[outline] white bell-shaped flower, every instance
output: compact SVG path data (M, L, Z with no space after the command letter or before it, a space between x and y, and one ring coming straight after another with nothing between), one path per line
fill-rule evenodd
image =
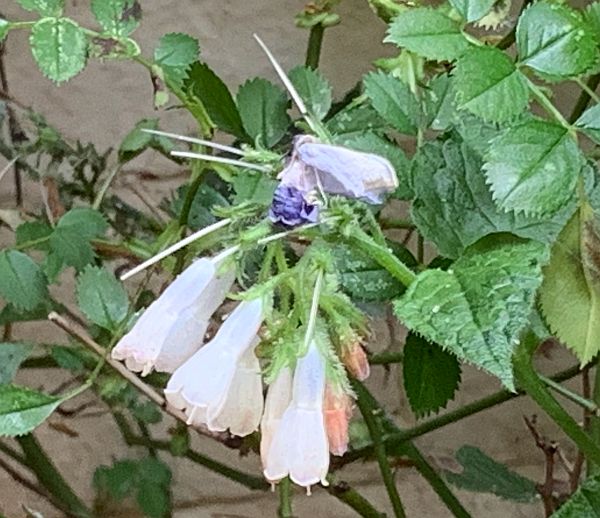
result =
M112 352L113 359L124 360L128 369L147 375L153 368L162 372L173 372L201 347L212 315L224 300L234 281L234 271L230 270L219 275L217 271L219 264L210 259L203 258L196 261L180 274L154 302L147 308L129 332L122 337Z
M258 341L257 334L263 319L263 303L261 299L241 302L223 324L213 339L176 370L170 379L165 390L165 396L169 404L184 411L188 418L188 425L206 425L210 431L223 431L229 428L232 434L243 436L248 435L258 428L263 408L263 398L260 365L253 351Z
M284 413L266 454L264 474L268 481L276 482L289 475L292 481L307 488L320 482L327 486L326 477L329 465L329 449L323 414L323 403L325 384L325 367L324 360L314 341L310 344L307 354L298 360L293 380L292 401Z

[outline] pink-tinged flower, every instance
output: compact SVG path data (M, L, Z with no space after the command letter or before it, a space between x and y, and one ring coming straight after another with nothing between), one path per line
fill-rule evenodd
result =
M276 482L289 475L292 481L307 488L320 482L327 486L326 477L329 465L329 449L323 414L323 402L325 383L325 367L324 360L314 341L310 344L307 354L298 360L293 380L292 401L284 413L266 455L264 474L268 481Z
M266 463L267 455L275 433L281 421L282 416L292 400L292 373L289 367L282 368L273 382L269 387L267 393L264 413L260 424L261 436L260 451L263 468L266 468Z
M370 367L366 353L360 343L356 342L349 346L344 348L342 355L342 360L345 366L354 377L360 381L366 380L370 374Z
M329 450L333 455L342 456L347 451L349 442L348 429L349 421L352 415L352 402L350 397L342 391L336 391L328 384L325 391L324 412L325 424L329 446Z
M172 372L176 369L201 347L212 315L224 300L234 281L233 269L218 276L217 271L219 265L210 259L202 258L193 263L177 277L157 299L147 308L129 332L123 336L112 351L113 359L124 360L128 369L147 375L153 368L162 372Z
M250 434L258 428L263 408L263 397L260 365L254 353L254 349L258 342L257 334L263 319L263 303L261 299L241 302L221 326L214 338L175 371L168 383L164 393L168 403L177 408L185 410L190 425L206 425L210 431L223 431L229 428L232 434L243 436Z

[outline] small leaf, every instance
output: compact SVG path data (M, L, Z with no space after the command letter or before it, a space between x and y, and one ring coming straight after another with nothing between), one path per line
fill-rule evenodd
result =
M66 229L66 228L74 230L84 237L89 239L102 236L107 230L109 226L102 214L98 211L88 207L78 207L70 210L62 216L57 225L57 228Z
M290 71L288 75L289 78L310 111L313 114L320 120L326 116L332 104L332 88L319 71L303 66L298 66Z
M233 204L239 204L245 202L255 203L267 207L272 203L274 192L278 184L277 181L261 173L243 170L239 172L234 178L232 184L235 192L235 196L233 200Z
M516 38L518 53L520 62L545 75L560 77L570 77L580 75L592 67L597 61L597 45L596 36L593 30L580 13L564 4L541 0L530 5L520 17L517 25Z
M0 385L11 383L20 365L31 353L33 349L33 345L24 343L0 343Z
M59 84L77 75L86 66L87 50L87 41L84 31L73 21L66 18L44 18L36 23L31 30L30 43L33 55L40 69L45 76Z
M0 436L8 436L12 437L27 434L42 423L62 403L63 398L51 396L23 387L12 385L0 385Z
M525 77L515 67L508 55L494 47L474 47L466 52L457 62L453 75L453 85L457 95L458 106L471 112L486 121L499 122L505 122L513 119L524 111L527 107L529 99L529 93Z
M198 40L186 34L180 33L168 33L161 37L158 47L154 50L154 58L157 63L164 66L173 67L181 67L186 68L196 62L199 52L199 45Z
M237 103L245 131L254 140L269 148L275 145L284 135L291 122L287 113L288 101L286 94L279 88L263 78L255 78L244 83L240 88L237 95Z
M419 117L419 108L416 99L410 90L409 87L397 78L382 72L373 72L365 76L363 81L365 86L365 93L380 116L400 132L413 135L416 134L416 127Z
M49 17L60 16L64 6L64 0L16 0L25 10L38 12L40 15Z
M212 212L215 207L229 207L229 201L215 189L209 185L204 184L200 186L193 199L188 218L188 225L194 230L202 228L216 222L216 218ZM171 203L170 208L174 215L178 217L183 206L187 191L187 186L181 186L177 192L177 196Z
M484 17L491 9L496 2L496 0L450 0L451 5L456 9L467 22L474 22Z
M13 305L18 309L30 310L34 308L45 300L47 296L47 288L46 281L38 265L30 258L21 252L10 250L4 250L0 255L0 294L5 300Z
M501 208L529 213L551 213L557 211L572 198L577 179L583 165L583 159L576 142L566 129L560 125L538 120L532 120L511 128L493 142L486 157L485 172L496 202Z
M410 332L407 338L403 351L403 378L404 386L409 403L414 414L418 417L426 416L443 408L452 400L461 380L461 369L456 357L438 346Z
M469 48L470 44L462 33L459 23L449 18L441 12L428 8L412 8L397 15L392 22L388 31L388 35L384 41L393 43L428 59L440 61L452 61L458 58Z
M39 220L37 221L32 221L21 224L16 230L16 244L19 246L32 242L39 241L39 243L31 247L38 250L48 250L48 244L46 240L52 234L53 230L49 224Z
M371 131L375 133L383 133L389 126L375 110L369 102L365 102L358 105L351 105L344 108L327 121L326 127L330 132L338 137L349 138L362 134L367 131Z
M163 154L168 155L174 146L171 140L165 137L150 134L141 130L146 129L158 129L158 119L150 118L152 119L142 119L136 124L133 130L128 133L121 143L119 150L119 162L126 162L131 160L147 149L151 148L156 150Z
M600 475L595 475L584 480L577 490L557 511L552 514L550 518L598 518L600 515Z
M462 473L456 473L444 470L444 475L449 482L459 488L482 493L491 493L503 499L524 503L533 502L539 498L535 483L531 480L520 475L510 470L503 464L497 462L475 447L471 446L463 446L456 452L456 458L463 467Z
M129 304L127 294L121 285L112 274L102 268L88 266L77 278L77 299L80 308L90 321L108 330L115 331L120 323L126 318Z
M91 9L98 22L107 34L117 37L127 37L138 27L141 17L141 7L137 0L92 0L91 5Z
M596 143L600 143L600 105L596 104L584 112L575 123L575 126L582 131Z

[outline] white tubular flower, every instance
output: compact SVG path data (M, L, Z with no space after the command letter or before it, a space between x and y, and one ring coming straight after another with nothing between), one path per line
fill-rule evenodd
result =
M176 369L202 346L210 318L214 312L223 302L234 281L234 271L229 271L221 275L217 275L218 264L209 259L203 258L196 261L180 274L168 287L144 312L129 332L122 337L112 352L112 359L124 360L128 369L147 375L153 368L162 372L172 372Z
M292 399L292 373L289 367L282 368L273 382L269 387L267 393L264 413L260 424L261 434L260 452L263 468L266 468L266 464L269 450L275 433L280 423L282 417L289 405Z
M266 456L265 478L272 482L276 482L289 475L292 481L311 490L310 486L320 482L327 486L326 477L329 465L329 449L323 414L323 403L325 384L325 363L313 340L306 355L298 360L294 376L291 405L286 410L274 435Z
M260 365L254 353L254 348L258 342L257 334L263 319L263 303L261 299L241 302L223 324L213 339L176 370L169 381L165 391L165 396L169 404L179 409L185 410L190 425L206 425L210 431L223 431L229 428L232 434L243 436L248 435L258 428L263 408L263 401Z

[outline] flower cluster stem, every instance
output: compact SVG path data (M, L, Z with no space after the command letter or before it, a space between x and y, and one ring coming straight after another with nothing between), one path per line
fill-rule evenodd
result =
M292 500L291 489L291 482L289 478L290 477L286 477L280 481L278 485L279 495L279 503L278 514L279 518L293 518Z

